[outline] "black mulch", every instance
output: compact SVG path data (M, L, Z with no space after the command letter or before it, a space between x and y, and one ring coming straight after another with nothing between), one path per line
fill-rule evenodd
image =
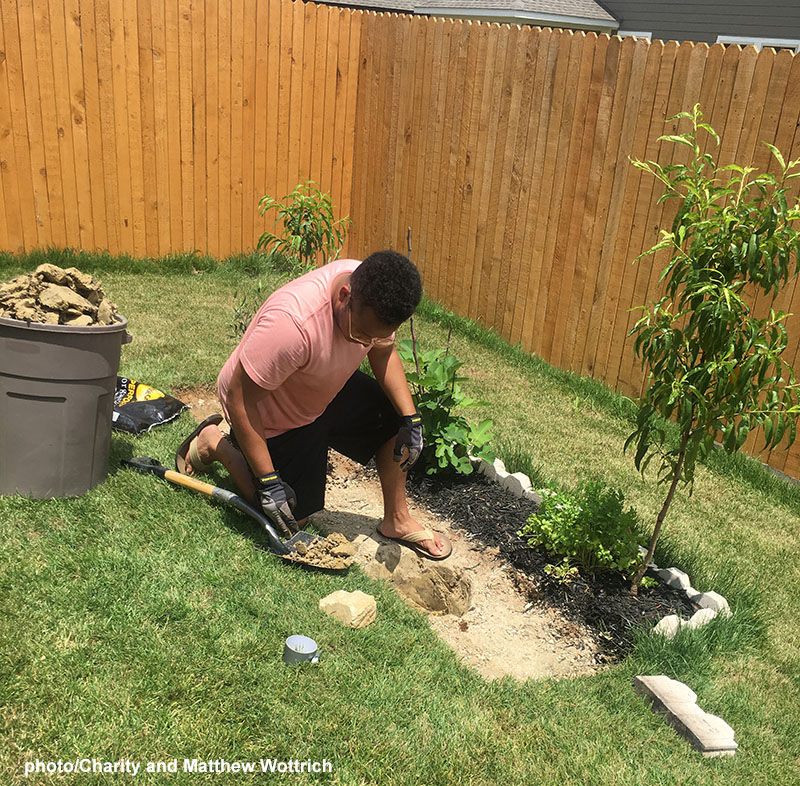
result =
M565 617L594 631L602 650L605 663L621 659L631 650L633 642L632 627L639 624L651 629L664 615L680 613L685 618L696 610L683 594L662 584L650 589L640 588L638 597L629 592L629 583L617 576L606 574L577 576L567 585L560 584L544 572L544 565L557 560L527 546L516 533L537 509L535 502L518 498L485 476L474 473L468 476L450 475L442 479L411 471L408 484L409 495L419 504L454 523L458 528L471 534L476 541L497 548L504 559L515 568L518 587L534 602L542 602L560 609Z

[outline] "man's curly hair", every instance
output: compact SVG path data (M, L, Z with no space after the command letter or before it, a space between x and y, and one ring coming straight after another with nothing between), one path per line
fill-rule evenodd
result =
M420 275L415 265L403 255L394 251L388 250L371 254L352 272L350 280L352 297L357 301L373 309L378 319L387 325L399 325L412 315L420 302L422 293L422 284Z

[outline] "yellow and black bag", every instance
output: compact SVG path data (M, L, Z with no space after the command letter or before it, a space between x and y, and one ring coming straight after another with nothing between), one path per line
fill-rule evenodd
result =
M148 431L153 427L174 420L187 405L155 388L125 377L117 376L112 417L112 429L134 434L138 434Z

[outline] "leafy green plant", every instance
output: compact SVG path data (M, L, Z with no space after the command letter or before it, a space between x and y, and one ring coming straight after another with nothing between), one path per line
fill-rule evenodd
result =
M631 577L639 567L641 559L639 551L640 539L637 514L632 508L624 509L624 497L621 491L606 486L601 480L582 482L575 491L544 488L538 491L542 501L539 511L530 517L525 525L518 533L531 547L543 549L551 555L562 558L562 564L551 566L550 574L563 583L573 575L571 568L580 568L590 573L617 571L627 578Z
M465 395L458 384L466 379L457 373L463 364L446 349L441 348L418 353L414 341L406 339L398 343L397 350L402 360L408 364L413 364L414 368L406 372L417 408L422 418L425 443L420 460L428 475L450 468L462 474L470 474L473 470L469 455L491 461L495 458L489 446L493 438L492 430L493 422L490 418L475 424L470 422L455 410L486 405Z
M629 333L635 336L634 352L649 369L646 391L640 400L636 426L624 447L635 445L635 465L643 474L654 455L660 457L659 482L670 487L655 524L646 559L631 581L634 594L653 553L664 521L680 482L692 489L696 462L710 454L718 438L727 453L739 451L750 432L763 428L766 449L776 447L786 435L789 445L795 440L799 407L794 369L780 357L788 345L785 313L770 308L767 318L753 317L751 304L760 296L771 306L781 290L798 272L800 200L789 204L791 181L800 177L800 159L787 163L775 146L767 144L780 172L755 174L754 168L735 165L719 167L709 152L703 152L698 137L701 131L718 145L719 138L696 104L692 112L682 112L669 120L690 123L688 132L659 138L690 150L689 163L663 166L653 162L632 161L636 167L656 177L666 188L659 200L678 199L682 202L669 232L662 229L662 240L636 260L666 249L671 256L660 277L667 290L658 302L651 305ZM680 434L679 445L666 445L663 419L675 419Z
M570 559L566 557L559 563L555 564L546 564L543 571L561 585L568 585L574 577L578 575L579 571L577 567L573 565Z
M295 277L313 268L320 260L324 263L337 257L343 246L348 225L352 222L347 218L334 219L334 210L330 196L317 188L313 180L296 186L292 193L285 196L279 201L267 194L260 199L259 208L262 216L272 209L277 213L275 223L282 223L284 231L279 235L266 231L260 236L257 247L272 253L271 260L274 266Z

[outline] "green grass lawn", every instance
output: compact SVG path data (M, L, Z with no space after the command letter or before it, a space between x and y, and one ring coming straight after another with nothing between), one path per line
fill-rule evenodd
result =
M289 775L293 782L408 784L665 784L800 784L800 567L800 491L746 459L721 457L699 470L694 496L681 495L673 506L656 561L686 568L698 590L715 589L728 598L736 613L731 621L715 621L696 635L667 642L643 634L629 659L590 678L488 683L463 665L431 630L425 616L409 608L391 589L353 569L342 577L295 569L253 547L261 539L254 525L236 513L156 479L120 469L120 458L150 454L170 466L176 447L193 422L189 413L144 437L113 435L109 478L82 498L45 501L0 497L0 783L107 783L120 776L23 775L25 762L128 759L142 765L135 783L191 783L204 776L182 772L184 759L254 761L262 759L330 761L333 773ZM653 522L664 492L650 474L642 480L621 448L630 429L628 403L598 384L559 372L462 320L456 320L451 349L466 363L468 392L489 402L501 457L539 479L569 485L596 475L621 488L645 521ZM211 386L234 343L229 336L235 293L251 288L259 277L269 289L280 281L244 258L218 266L203 259L151 263L93 257L61 259L56 253L48 259L94 273L128 320L134 342L122 348L121 372L169 392L188 384ZM630 687L635 674L666 674L689 684L703 709L723 717L735 730L740 749L732 759L704 759L648 709ZM347 630L317 610L318 599L337 589L363 590L377 597L378 620L364 630ZM299 631L315 638L323 651L321 665L288 669L280 659L284 638ZM445 343L448 318L432 304L425 304L416 322L419 341L428 348ZM0 258L0 282L31 269L43 259ZM178 760L178 774L145 774L146 762ZM240 784L262 776L217 774L215 782Z

